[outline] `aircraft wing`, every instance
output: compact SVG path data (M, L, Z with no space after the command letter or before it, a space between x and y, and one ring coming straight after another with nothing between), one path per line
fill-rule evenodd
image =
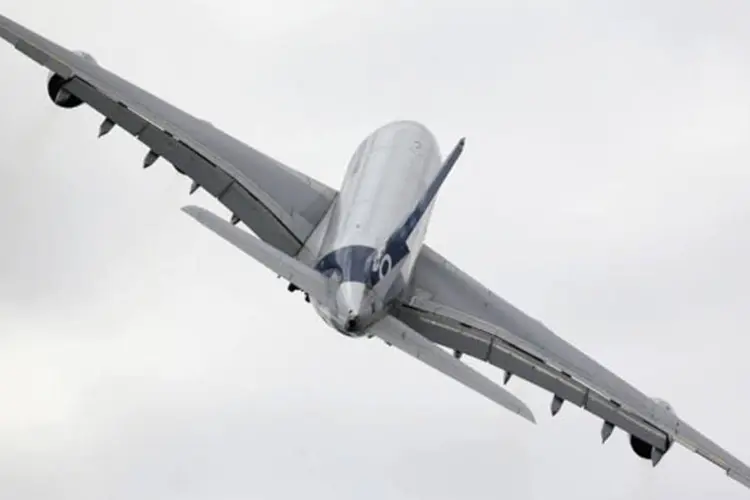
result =
M392 314L428 339L459 352L488 362L506 371L506 381L513 374L553 393L551 412L555 416L565 400L602 418L601 440L606 441L616 426L630 435L633 451L656 465L675 441L722 468L734 479L750 489L750 468L745 464L679 418L666 402L649 397L555 334L538 321L530 317L490 291L429 247L423 247L415 265L410 291Z
M148 166L161 156L181 172L194 180L194 187L204 189L214 196L263 240L290 255L295 255L329 208L336 191L282 164L221 131L209 123L190 115L101 67L94 58L82 53L73 52L0 15L0 36L25 55L51 71L46 92L40 83L40 96L49 92L53 101L60 90L67 91L69 107L85 103L106 117L98 133L104 135L117 125L146 145L149 150L143 165ZM49 87L63 84L58 90Z

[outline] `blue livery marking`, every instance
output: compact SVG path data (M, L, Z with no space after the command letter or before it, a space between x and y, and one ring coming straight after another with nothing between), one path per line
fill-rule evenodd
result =
M423 217L437 193L461 154L466 143L463 137L454 148L414 209L408 216L403 224L393 232L386 242L384 249L381 254L374 248L362 245L353 245L340 248L330 252L320 259L315 267L320 272L329 276L335 272L339 273L343 282L350 281L362 283L370 288L374 287L391 272L399 269L401 263L410 253L407 241Z
M372 273L370 268L377 250L371 247L362 245L353 245L340 248L330 252L320 259L314 268L325 275L329 276L335 272L339 273L343 282L350 281L361 283L369 286Z

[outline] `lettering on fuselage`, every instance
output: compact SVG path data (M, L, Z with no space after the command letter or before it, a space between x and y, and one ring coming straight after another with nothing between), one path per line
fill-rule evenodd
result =
M361 142L351 160L337 200L332 208L320 243L321 255L314 266L316 270L340 283L361 283L365 289L363 312L369 309L368 301L374 302L373 311L387 309L389 302L402 292L409 277L411 253L418 251L424 236L424 227L417 229L428 214L431 198L424 199L425 190L431 191L427 181L439 172L440 157L436 142L427 129L416 122L398 121L380 128ZM349 304L334 313L343 316L349 311L358 310L356 305ZM341 296L337 293L337 301L344 303L343 296L350 293L352 286L347 286Z
M351 281L365 284L369 288L373 288L381 281L388 277L391 272L398 272L399 264L409 254L408 247L405 243L401 245L392 245L389 252L378 253L378 250L372 247L361 245L353 245L340 248L330 252L318 261L315 267L321 273L328 276L338 272L342 282Z

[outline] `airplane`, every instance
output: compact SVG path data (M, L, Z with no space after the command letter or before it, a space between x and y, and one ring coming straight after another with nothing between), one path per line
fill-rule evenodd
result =
M503 387L514 375L552 393L551 414L556 415L566 401L602 419L601 442L607 442L616 427L628 434L632 452L656 466L676 442L722 468L728 476L750 489L750 467L679 418L667 401L648 396L479 283L423 242L438 191L466 146L462 138L444 159L434 135L419 122L404 120L387 123L365 138L354 152L339 191L269 157L206 122L175 107L102 67L89 53L67 49L0 15L0 38L48 70L47 95L59 108L72 109L85 103L105 117L97 133L101 138L118 126L148 147L142 166L148 168L161 158L170 163L178 172L192 179L190 194L201 188L219 200L232 214L228 221L198 206L182 207L186 214L287 281L289 291L301 291L320 317L337 332L352 338L377 338L421 361L532 423L536 421L532 412L518 397L461 361L464 354L504 370ZM241 221L250 231L237 227Z

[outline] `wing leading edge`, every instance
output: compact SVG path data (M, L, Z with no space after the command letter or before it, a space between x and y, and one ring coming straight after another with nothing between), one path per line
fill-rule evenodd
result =
M601 439L605 442L617 426L646 447L641 452L656 465L669 450L673 442L677 442L724 469L729 476L750 489L750 467L684 422L664 403L647 396L562 339L540 323L497 296L426 246L420 254L414 270L411 296L396 308L394 315L433 342L488 362L506 371L506 381L513 374L553 393L551 411L553 415L559 411L564 401L577 405L603 419Z

